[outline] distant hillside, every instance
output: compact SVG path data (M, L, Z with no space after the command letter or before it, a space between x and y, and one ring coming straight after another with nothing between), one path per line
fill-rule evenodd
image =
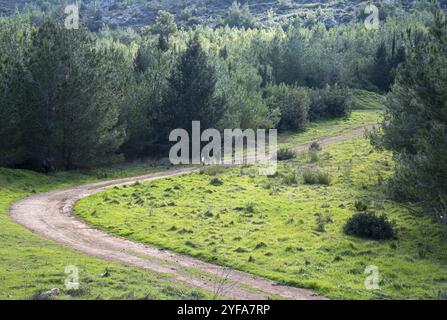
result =
M136 28L153 23L160 10L165 10L175 14L178 22L184 25L205 24L212 26L221 25L228 13L228 9L234 0L83 0L81 6L81 15L84 22L92 29L100 28L103 24L113 27L119 26L124 27L130 26ZM251 13L261 22L266 21L268 17L278 21L296 16L323 22L329 27L337 24L349 22L359 16L366 3L365 1L334 0L330 1L296 0L241 0L240 3L248 5ZM60 15L63 11L62 7L66 4L72 4L75 0L0 0L0 15L10 15L17 8L22 11L29 11L38 16L40 12ZM376 1L381 4L384 10L410 10L423 1L397 0ZM443 7L447 9L447 0L439 1Z

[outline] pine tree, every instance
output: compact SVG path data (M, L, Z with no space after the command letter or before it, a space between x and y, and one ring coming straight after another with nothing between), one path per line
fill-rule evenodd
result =
M158 119L160 119L160 131L159 142L163 144L167 144L170 131L177 128L182 128L186 130L191 127L191 121L200 121L202 128L215 128L225 112L225 104L224 100L216 95L216 72L213 66L209 64L207 55L201 45L198 34L196 34L188 44L187 50L181 55L173 69L172 73L168 79L168 88L165 95L163 105L158 115Z
M389 90L391 80L390 78L391 66L388 59L388 55L385 43L383 41L377 49L372 68L371 73L372 82L381 92L385 92Z
M256 20L250 11L249 5L247 3L242 5L236 1L228 8L228 14L225 20L225 24L231 27L246 28L252 28L256 25Z
M50 162L55 168L68 169L92 166L108 162L114 158L115 152L123 140L123 129L118 126L118 122L125 72L117 69L124 65L118 52L112 48L100 49L91 35L86 30L68 30L50 21L47 21L33 34L29 61L26 66L26 76L23 83L26 89L25 94L17 100L21 114L20 126L23 138L23 144L27 152L27 158L35 162Z
M281 113L281 120L278 125L278 129L282 131L291 130L304 130L308 123L308 114L311 101L307 90L301 87L292 86L288 86L284 84L281 84L277 86L268 86L266 89L266 98L270 109L278 108L279 106Z
M25 60L29 47L31 27L29 21L25 18L17 15L7 20L5 20L0 29L0 166L11 166L23 162L26 156L26 151L22 143L22 132L20 126L20 122L21 116L17 101L20 97L24 96L26 88L22 82L25 76L24 67Z
M165 51L169 49L169 44L170 36L177 31L177 25L175 19L173 15L166 11L160 11L157 17L154 25L152 26L151 31L154 34L158 35L158 43L159 49Z
M372 141L379 147L388 149L394 152L397 163L396 173L391 183L393 194L397 198L407 200L420 201L431 209L446 203L447 195L447 133L447 27L443 13L438 10L435 16L435 24L428 36L422 36L418 33L411 33L411 46L406 62L401 68L387 103L387 112L382 125L383 129L372 135Z
M161 110L160 108L163 101L163 96L166 90L168 77L172 68L172 56L170 52L165 52L146 39L140 45L135 63L135 69L134 80L130 82L128 89L129 93L129 98L123 111L122 116L125 120L127 125L127 139L122 149L127 158L144 157L150 156L158 151L153 149L156 142L158 129L157 110Z

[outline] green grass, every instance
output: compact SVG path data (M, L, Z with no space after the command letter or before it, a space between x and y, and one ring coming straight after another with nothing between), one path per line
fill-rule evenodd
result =
M31 233L11 220L7 211L13 202L37 192L70 186L86 182L145 174L169 167L163 161L155 163L143 162L85 171L55 173L47 176L22 170L0 169L0 237L2 241L0 248L0 299L18 299L28 297L37 292L45 291L55 287L63 288L65 277L64 270L67 265L79 266L82 290L75 298L79 299L140 298L146 297L155 299L204 297L204 293L170 285L165 276L106 262L80 254ZM207 259L212 260L226 248L217 248L219 253L204 254L201 247L206 243L196 239L194 222L190 220L183 226L184 217L190 219L189 211L194 210L209 217L201 221L204 226L203 232L210 233L208 237L217 239L206 242L208 246L211 242L219 243L221 230L212 224L208 230L208 223L213 222L220 205L217 201L207 213L208 205L205 203L213 189L228 189L228 170L221 168L211 168L206 170L207 175L196 175L190 183L193 187L202 188L201 195L190 199L194 209L186 209L186 216L179 217L177 212L160 226L155 225L160 212L169 213L186 205L168 197L172 193L181 195L185 193L185 188L174 180L167 180L163 182L170 191L166 191L166 198L154 198L154 210L148 209L146 195L141 195L144 205L134 214L143 214L145 223L135 224L128 218L121 217L124 221L118 219L108 226L102 226L110 231L135 232L128 229L129 223L141 229L137 240L147 241L171 248ZM380 107L380 97L363 92L357 92L354 97L361 100L362 108L355 110L351 118L327 121L313 124L308 132L281 136L279 141L286 145L298 145L302 143L311 142L320 137L338 134L357 126L373 123L379 118L377 111ZM287 182L291 188L300 176L292 173L287 173L284 177L266 181L262 185L272 185L272 190L276 190L276 180ZM254 195L252 204L249 199L241 204L244 210L257 212L257 196ZM159 226L160 230L153 235L161 237L154 242L142 235ZM215 181L216 186L208 185L197 185L215 177L224 182L221 186ZM233 229L234 237L240 236L241 229L229 225L226 229ZM94 198L89 198L79 206L92 206ZM249 270L259 274L265 274L260 266ZM124 192L118 197L123 197L127 203L132 195ZM182 236L171 243L165 239L173 235ZM110 269L110 277L105 278L98 276ZM162 230L167 222L174 231ZM222 200L227 201L227 194L221 194ZM229 256L239 257L230 250ZM272 268L272 279L277 272ZM107 205L103 204L100 210L105 210ZM103 219L94 223L104 224ZM245 253L241 260L248 260ZM242 229L242 235L250 230ZM107 218L114 219L111 212ZM151 216L152 212L157 212L156 216ZM120 223L126 223L124 228ZM242 250L245 245L239 246ZM278 197L278 201L284 198Z
M270 178L259 176L255 167L212 172L179 177L110 190L82 200L77 204L76 209L80 216L90 223L109 232L132 240L165 248L223 265L229 266L284 283L313 289L331 298L363 299L416 298L428 299L442 296L447 290L447 234L445 229L423 214L413 214L402 206L385 199L382 182L393 173L392 157L386 153L376 153L365 139L357 139L328 147L319 153L319 161L311 161L309 155L300 155L297 159L281 163L278 175ZM355 203L359 199L371 204L369 209L381 214L385 213L397 223L398 239L391 241L371 241L344 235L342 229L347 220L356 212ZM330 176L330 185L304 185L302 175L308 169L318 170ZM377 266L380 272L380 290L365 290L365 268L370 265ZM216 177L221 183L211 183Z
M141 165L111 169L100 169L82 172L60 173L48 176L23 170L0 169L0 299L20 299L27 298L36 293L57 288L64 290L64 282L67 277L65 273L65 267L71 265L77 266L79 270L80 282L80 290L70 296L65 293L60 299L194 299L207 297L207 294L170 283L168 275L163 275L104 261L81 254L36 235L15 223L8 214L8 208L15 201L37 192L41 192L107 177L117 177L150 172L157 169ZM109 277L100 276L108 271Z
M320 121L312 122L309 127L305 132L287 132L278 136L278 143L282 145L282 147L292 147L300 145L312 143L322 138L332 136L339 135L350 131L354 128L378 123L382 117L384 98L374 93L361 90L357 90L352 93L351 98L353 109L351 114L349 117Z
M362 90L356 89L352 89L350 98L351 100L353 110L384 110L384 106L386 99L386 97L373 92Z
M278 135L278 142L281 146L290 148L296 146L307 144L320 140L321 138L339 135L349 132L354 128L377 123L381 118L380 113L376 110L354 110L350 117L322 121L312 122L307 130L300 133L292 132L288 132Z

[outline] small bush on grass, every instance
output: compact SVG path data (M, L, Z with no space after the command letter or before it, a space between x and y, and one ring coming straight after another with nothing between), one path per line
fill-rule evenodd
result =
M248 213L254 213L256 209L255 204L251 202L247 202L245 205L245 211Z
M70 289L66 291L65 290L65 294L70 296L73 297L81 297L90 293L90 291L89 287L83 285L78 289Z
M348 235L364 238L378 240L384 240L395 239L397 235L395 228L395 223L388 220L388 219L385 215L379 216L372 212L362 212L354 215L350 218L344 227L344 233Z
M329 174L321 171L319 170L313 170L309 169L304 172L303 175L304 184L311 185L330 185L331 180Z
M441 291L438 291L437 300L447 300L447 291L443 290L439 290Z
M321 119L325 119L337 117L344 117L349 115L351 111L351 100L349 96L349 89L337 85L331 86L327 85L327 86L321 89L317 89L312 91L310 96L311 98L311 103L309 113L309 117L311 121Z
M222 166L209 166L211 167L204 168L200 170L200 174L205 175L212 176L216 176L225 172L226 171L226 167Z
M26 298L25 300L52 300L53 298L49 295L45 294L41 292L37 292L31 295L31 296Z
M278 161L284 161L294 159L296 158L296 153L286 148L283 148L278 151L277 156Z
M359 201L356 201L354 205L357 211L362 212L368 211L367 210L369 206L369 204L365 201L361 200L357 200Z
M221 186L223 185L223 181L216 177L214 178L212 178L210 182L211 185L216 186L216 187Z
M309 154L309 159L311 163L315 163L319 162L320 158L318 152L314 151L310 151Z
M316 222L317 224L315 230L318 232L325 232L326 230L326 225L332 223L333 223L332 216L330 212L325 212L324 214L320 213L317 213L316 216Z
M417 245L417 249L418 257L421 259L426 259L428 255L428 254L432 252L432 249L429 243L423 242L418 242Z
M303 130L307 127L308 121L308 116L310 103L309 90L306 88L293 86L289 86L284 84L278 85L268 85L265 90L266 102L270 110L274 110L278 108L281 112L281 118L278 125L278 129L281 131L292 130L296 131L299 130Z
M318 142L314 142L310 145L309 149L310 151L317 152L322 150L322 148Z
M285 185L297 185L298 183L298 178L296 173L295 172L291 172L283 175L282 180Z

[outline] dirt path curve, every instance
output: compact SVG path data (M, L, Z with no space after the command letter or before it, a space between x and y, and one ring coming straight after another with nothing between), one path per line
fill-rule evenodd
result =
M95 183L85 184L80 186L38 194L17 202L10 209L10 214L16 222L38 234L86 254L106 260L139 267L161 273L168 274L173 282L203 289L221 297L240 300L247 299L252 300L267 299L271 297L280 297L286 299L325 299L311 291L294 287L277 285L272 281L243 272L226 268L157 248L132 242L92 228L73 215L73 206L79 200L112 187L130 184L140 181L150 181L192 173L199 169L193 168L177 168L165 172L150 174L142 176ZM325 138L320 140L321 145L344 141L360 135L364 132L365 126L336 137ZM292 149L298 152L305 150L310 146L306 145Z

